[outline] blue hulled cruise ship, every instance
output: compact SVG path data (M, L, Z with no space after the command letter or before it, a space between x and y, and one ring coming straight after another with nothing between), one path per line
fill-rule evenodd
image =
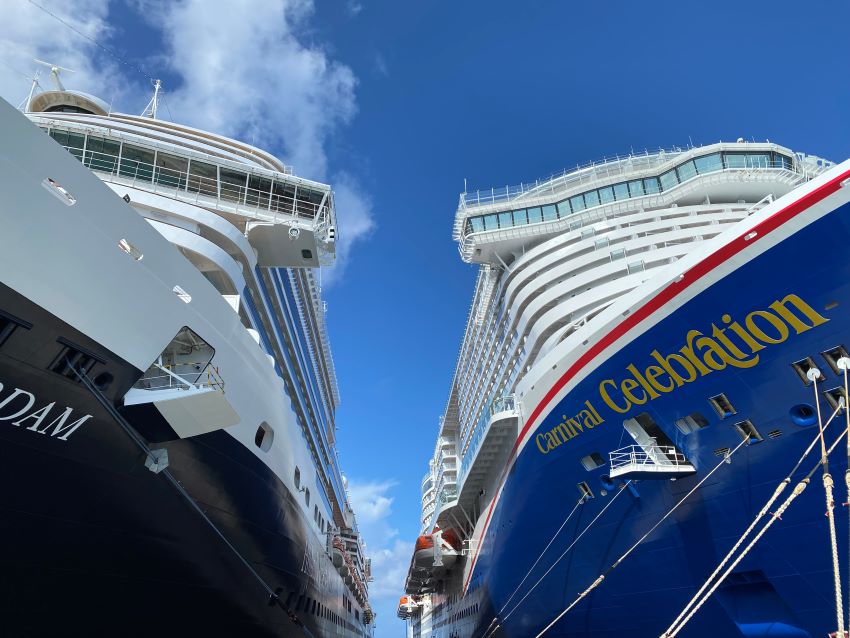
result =
M370 570L337 456L335 413L339 397L316 270L333 261L337 237L332 188L298 176L273 155L238 141L157 118L157 94L142 116L114 113L96 97L64 89L54 68L55 90L32 94L23 114L0 101L0 185L0 475L6 488L0 497L2 636L248 636L367 637L373 635L373 615L368 598Z
M848 556L847 396L850 338L850 161L838 165L773 144L741 141L615 158L514 188L461 194L453 229L462 260L480 265L472 303L434 453L422 482L421 525L398 610L411 638L686 636L693 638L748 636L822 637L846 631Z

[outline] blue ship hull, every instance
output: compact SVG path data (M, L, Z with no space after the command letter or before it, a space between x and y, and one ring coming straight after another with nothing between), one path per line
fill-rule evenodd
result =
M850 349L850 205L842 202L838 178L832 180L834 196L818 195L818 207L833 204L833 211L804 223L805 206L794 201L759 233L758 241L774 244L751 258L743 252L711 256L723 273L680 306L674 301L710 271L689 273L676 292L660 292L672 300L653 313L661 316L670 305L679 306L633 339L623 329L620 343L585 368L586 376L562 397L526 420L530 425L491 510L464 592L482 599L476 635L536 636L677 503L743 439L735 424L749 419L764 439L739 449L607 578L548 631L546 636L660 636L742 534L818 433L815 394L790 364L811 357L825 377L818 388L824 421L832 412L821 391L845 385L820 353L843 344ZM824 492L819 469L806 490L777 521L679 635L694 638L722 636L824 636L836 630L833 578ZM643 414L657 425L697 469L691 477L642 479L623 489L625 478L609 479L609 464L587 471L579 460L596 452L606 459L610 452L633 442L622 426L624 420ZM836 484L836 517L843 582L847 583L848 513L844 474L848 464L845 442L840 443L828 463ZM534 569L530 569L578 501L578 484L585 481L594 495L578 508ZM690 344L706 371L693 362L693 381L686 365L668 357ZM674 422L695 413L705 416L709 424L685 435ZM708 400L722 393L736 412L722 419ZM841 412L825 433L829 444L848 426ZM691 330L709 337L716 326L732 345L714 337L715 354ZM795 476L792 485L820 461L818 445ZM653 365L664 370L652 353L665 357L675 374L647 369ZM595 412L578 419L580 429L567 421L589 407ZM559 562L555 560L587 528L586 532ZM592 526L588 526L616 495L616 499ZM754 342L735 332L732 323L739 326Z

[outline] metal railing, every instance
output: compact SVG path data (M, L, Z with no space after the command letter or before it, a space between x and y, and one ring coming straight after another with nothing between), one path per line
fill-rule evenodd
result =
M208 362L171 364L162 364L158 362L154 362L141 378L134 384L133 388L147 390L159 390L176 389L183 390L208 388L217 390L223 394L225 390L225 384L217 367ZM196 377L191 381L185 377Z
M62 146L95 172L108 176L105 180L137 187L150 192L166 194L186 202L202 205L214 204L214 206L245 213L259 219L299 219L312 221L327 214L327 205L296 197L296 187L286 184L294 192L283 194L273 192L270 178L262 178L269 182L269 189L250 188L246 185L230 183L215 177L204 176L190 171L181 171L112 154L66 146Z
M688 465L686 457L673 446L666 446L656 445L644 447L639 445L632 445L613 451L609 453L611 471L628 467L639 469L643 467L650 468L656 468L660 466L679 466Z
M736 169L721 169L710 173L701 173L669 190L656 194L610 202L591 207L553 220L530 224L513 225L498 229L469 232L464 231L459 238L458 249L463 261L470 261L474 253L477 243L482 240L490 243L509 239L524 238L534 234L562 231L576 224L581 227L619 213L646 208L662 207L671 203L697 188L726 180L728 175L733 172L744 175L750 180L764 177L769 174L773 178L786 180L793 185L807 178L803 175L787 168Z

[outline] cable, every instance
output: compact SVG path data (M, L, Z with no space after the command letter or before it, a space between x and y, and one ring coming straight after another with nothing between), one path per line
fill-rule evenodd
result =
M84 33L62 18L40 4L32 0L28 0L28 2L56 20L78 35L91 42L122 64L135 71L152 81L155 79L137 65L129 62L124 58L108 47L102 44L90 36Z

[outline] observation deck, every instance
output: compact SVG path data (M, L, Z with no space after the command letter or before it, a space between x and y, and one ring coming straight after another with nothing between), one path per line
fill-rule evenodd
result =
M538 241L626 211L705 203L755 202L763 198L764 182L772 182L776 198L830 167L832 163L819 158L798 153L772 143L736 142L620 157L584 166L532 183L461 194L455 218L453 237L458 243L463 261L499 265L499 255L519 251L531 241Z
M183 128L173 124L164 129L160 122L125 115L50 113L28 113L30 118L56 141L93 171L120 195L126 195L143 207L149 193L198 206L220 214L242 231L256 251L260 267L315 267L331 264L335 254L336 228L333 194L329 186L292 175L291 170L264 153L254 155L238 142L208 135L198 140L198 133L188 136Z

